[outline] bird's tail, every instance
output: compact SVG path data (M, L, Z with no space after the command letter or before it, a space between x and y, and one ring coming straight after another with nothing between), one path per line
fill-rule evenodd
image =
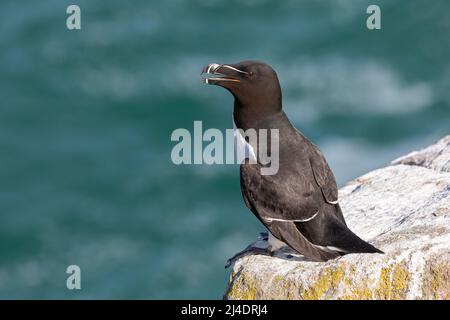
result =
M324 251L336 254L340 256L351 253L383 253L383 252L367 242L363 240L350 230L346 224L341 210L338 204L335 206L329 206L324 208L323 215L305 223L296 223L297 228L308 240L312 245ZM317 230L322 232L313 232Z
M374 246L367 242L363 240L354 233L346 226L340 223L339 222L339 226L337 226L333 243L333 246L339 248L344 254L351 253L385 253L380 250Z
M334 242L336 246L340 248L346 253L384 253L372 245L365 241L360 238L348 228L343 216L342 211L339 205L335 206L336 213L336 217L339 221L332 230L335 230L335 238Z
M352 240L352 244L341 249L345 250L345 253L383 253L381 254L385 253L374 246L358 237L352 232L354 236L354 240Z

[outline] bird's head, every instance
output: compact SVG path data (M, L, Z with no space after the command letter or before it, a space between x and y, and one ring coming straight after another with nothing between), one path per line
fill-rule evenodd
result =
M246 113L251 113L257 115L263 115L281 111L281 90L276 72L268 65L262 62L250 61L244 61L234 64L223 64L211 63L203 68L202 75L204 75L203 82L207 84L222 86L232 93L235 99L235 106L239 109Z

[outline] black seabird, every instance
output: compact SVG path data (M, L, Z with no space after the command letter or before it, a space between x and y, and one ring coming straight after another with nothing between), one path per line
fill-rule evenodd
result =
M202 70L207 76L202 80L206 83L223 87L232 93L234 100L233 120L236 127L245 131L250 128L257 129L279 129L279 171L273 175L261 175L262 165L258 158L257 163L243 162L240 167L240 178L242 195L247 206L269 230L269 244L268 249L271 253L282 244L286 244L297 252L314 261L324 261L351 253L381 253L383 252L361 239L348 228L338 202L338 191L335 178L321 151L291 124L282 109L282 96L277 74L271 67L264 63L252 61L245 61L235 64L210 64Z

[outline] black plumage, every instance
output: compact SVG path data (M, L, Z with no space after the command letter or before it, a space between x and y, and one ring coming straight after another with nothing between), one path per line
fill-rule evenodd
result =
M275 175L261 175L262 164L258 156L258 163L254 164L247 162L241 164L240 173L241 191L247 206L268 229L273 236L287 244L294 250L315 261L325 261L349 253L372 253L381 251L361 239L348 228L338 202L338 191L333 173L320 150L292 125L282 109L281 89L275 71L266 64L252 61L246 61L236 64L209 64L203 71L211 75L205 82L221 86L229 90L235 98L233 116L236 127L244 130L251 129L277 129L279 133L279 169ZM253 146L257 150L258 146Z

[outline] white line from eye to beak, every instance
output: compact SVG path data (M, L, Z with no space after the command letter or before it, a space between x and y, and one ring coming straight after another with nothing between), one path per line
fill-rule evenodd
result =
M223 65L220 67L228 68L237 72L245 74L248 74L248 72L243 71L236 68L232 67L228 65Z

